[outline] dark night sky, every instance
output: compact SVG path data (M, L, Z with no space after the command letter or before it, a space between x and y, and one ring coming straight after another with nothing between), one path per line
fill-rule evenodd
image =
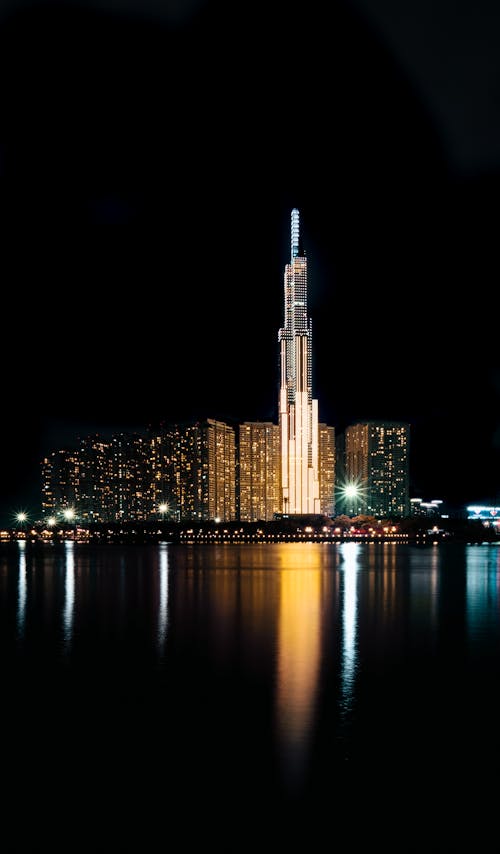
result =
M356 419L403 419L412 423L412 494L455 502L499 500L500 422L498 348L498 220L500 177L500 8L496 2L444 0L352 0L348 2L272 3L239 4L198 0L93 0L58 3L6 1L0 11L0 71L5 85L0 106L0 214L2 222L2 423L0 504L4 513L36 499L42 452L88 429L199 417L276 419L278 331L282 318L282 277L289 250L290 207L300 207L310 274L310 308L314 332L314 377L321 418L341 429Z

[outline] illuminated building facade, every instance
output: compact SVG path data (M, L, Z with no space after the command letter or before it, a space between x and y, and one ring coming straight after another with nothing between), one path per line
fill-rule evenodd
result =
M335 481L336 459L335 428L322 423L318 424L318 459L319 479L320 501L320 512L325 515L333 517L335 513Z
M223 521L231 521L236 519L236 461L235 432L233 428L222 422L209 419L201 426L203 436L202 449L202 510L203 518L210 519L219 519Z
M467 519L475 521L481 521L486 528L491 526L500 529L500 507L494 506L471 505L467 507Z
M280 511L281 504L280 489L280 437L278 425L267 422L246 422L239 426L239 517L241 521L267 521L273 519L274 514Z
M150 514L147 470L149 455L149 444L142 435L133 433L119 433L112 436L112 511L111 516L118 521L123 520L138 521L147 519Z
M77 449L55 451L42 461L42 511L44 516L61 514L67 508L73 509L79 522L100 522L146 520L151 514L151 499L148 490L148 470L150 466L149 442L139 434L120 433L107 440L96 434L82 438Z
M295 207L291 215L291 260L285 267L284 282L284 325L279 331L281 376L279 398L279 413L281 476L281 510L287 514L315 514L320 512L320 495L318 471L318 403L312 397L312 334L311 323L307 316L307 260L301 246L299 212Z
M78 510L78 517L85 521L108 521L114 518L114 503L115 503L111 444L103 439L98 433L81 439L78 454L80 474L79 481L79 489L73 507Z
M74 450L58 450L49 454L42 462L42 512L44 516L51 516L66 509L75 507L80 497L80 460L78 452Z
M160 517L178 521L180 517L181 495L181 463L185 441L184 432L176 424L150 431L149 450L149 458L147 472L148 486L147 484L148 504L152 517ZM162 513L159 507L166 507L166 511Z
M410 516L443 516L443 507L442 509L443 501L440 499L434 499L431 501L424 501L420 498L410 498Z
M148 499L151 516L157 516L160 505L166 505L165 517L178 521L200 520L204 521L216 519L231 521L236 519L236 446L234 429L223 422L207 418L205 422L176 425L169 425L151 434L148 485Z
M347 484L357 487L355 494L351 495L348 500L352 506L345 507L346 512L367 514L386 517L405 516L409 515L410 506L409 497L409 447L410 433L408 424L392 422L370 422L353 425L345 430L345 467Z

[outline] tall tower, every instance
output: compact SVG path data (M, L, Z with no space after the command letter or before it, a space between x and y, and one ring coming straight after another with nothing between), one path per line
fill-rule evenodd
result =
M291 214L291 261L285 266L284 283L284 325L279 331L281 375L279 399L279 421L280 435L282 512L289 514L303 514L320 513L319 481L318 476L318 402L312 399L312 332L310 320L307 316L307 261L301 245L299 210L294 208Z

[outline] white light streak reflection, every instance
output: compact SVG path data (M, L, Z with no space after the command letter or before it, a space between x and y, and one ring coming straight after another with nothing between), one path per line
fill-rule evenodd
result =
M158 651L161 656L163 653L167 634L168 624L168 606L169 584L169 566L168 545L164 543L159 544L160 554L159 579L159 598L158 621Z
M64 640L66 651L68 651L72 641L74 610L75 587L74 550L74 542L70 541L65 541L65 597L63 617L63 624Z
M360 543L342 543L340 549L342 561L339 568L343 574L342 629L342 659L341 682L341 712L344 719L352 709L356 676L358 652L357 643L357 617L358 597L357 592L358 570L358 560Z
M19 563L18 568L19 572L18 583L18 598L17 621L18 635L21 639L24 635L25 623L27 588L25 541L18 541L19 555Z

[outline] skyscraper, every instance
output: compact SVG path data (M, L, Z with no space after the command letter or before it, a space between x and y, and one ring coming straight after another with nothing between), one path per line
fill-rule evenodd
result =
M310 320L307 316L307 261L301 245L299 212L295 207L291 214L291 260L285 267L284 282L284 325L279 331L281 376L279 399L279 415L281 470L282 512L289 514L320 513L320 503L318 467L318 402L312 398L312 332Z
M280 479L279 426L268 422L246 422L239 427L239 518L243 521L271 520L276 512L280 511L280 492L279 487Z
M345 447L346 483L357 487L357 492L348 498L349 505L347 511L359 512L382 516L404 516L409 514L409 424L394 422L370 422L353 425L345 430Z
M78 503L80 495L80 458L77 450L58 450L49 454L42 462L42 511L44 515L53 515L57 512L70 508L74 508Z
M320 495L320 505L321 513L328 516L333 516L335 512L335 473L336 461L335 428L322 423L318 424L318 448Z
M236 518L236 458L234 429L226 423L211 419L205 421L178 425L168 425L154 432L150 445L151 449L149 494L153 496L152 509L157 515L160 504L166 504L168 517L181 521L195 520L202 521L217 519L230 522Z

